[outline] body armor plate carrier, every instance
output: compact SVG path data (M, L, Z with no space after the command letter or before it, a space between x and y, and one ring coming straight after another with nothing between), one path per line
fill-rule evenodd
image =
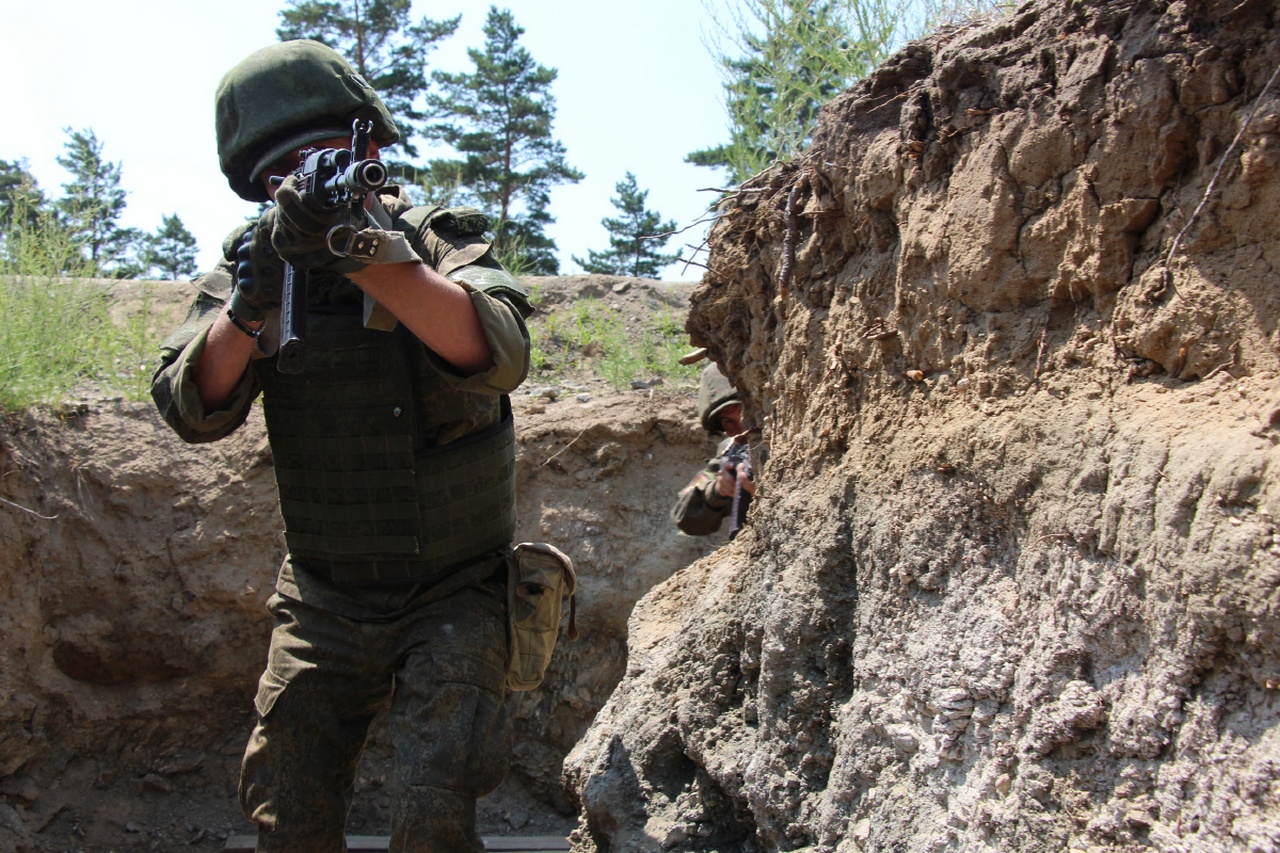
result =
M260 359L258 368L288 548L295 564L325 574L338 583L371 584L435 581L511 541L516 525L514 484L515 442L509 399L451 390L427 360L420 344L401 325L389 332L364 329L356 315L308 313L308 369L294 376L277 372L273 359ZM465 394L468 417L490 424L444 444L433 443L442 425L420 423L447 405L433 406L433 399Z

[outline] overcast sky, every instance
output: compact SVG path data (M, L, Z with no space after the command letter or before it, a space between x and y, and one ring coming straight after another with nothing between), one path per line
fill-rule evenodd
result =
M6 61L21 72L0 89L0 160L24 159L49 198L60 196L68 175L54 159L64 153L65 129L91 129L103 144L106 160L121 164L128 205L121 224L154 232L164 215L177 213L198 241L200 268L214 264L224 235L256 207L236 197L219 171L213 129L213 93L222 75L244 56L274 41L283 0L220 0L216 2L48 0L17 5L6 13ZM582 183L554 188L550 212L558 221L547 230L558 244L562 274L582 271L569 257L609 247L601 219L618 213L610 201L627 170L635 173L640 189L649 191L647 207L685 226L699 219L716 195L698 189L722 185L722 172L683 163L686 153L727 140L719 74L705 43L715 26L700 0L510 0L501 4L526 31L521 42L537 62L560 72L551 90L558 103L554 134L566 147L568 161L587 175ZM484 46L482 28L489 5L415 1L413 15L443 19L462 12L460 30L429 57L430 65L452 72L473 70L465 50ZM668 244L668 252L684 242L699 243L706 229L700 226ZM700 278L699 269L676 267L664 274L668 280Z

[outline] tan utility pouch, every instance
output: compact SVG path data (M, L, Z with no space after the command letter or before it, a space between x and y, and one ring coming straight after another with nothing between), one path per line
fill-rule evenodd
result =
M509 690L516 691L532 690L541 684L558 638L564 600L569 599L567 637L576 640L576 577L571 560L561 551L547 543L519 543L511 559L508 580L509 651L506 682Z

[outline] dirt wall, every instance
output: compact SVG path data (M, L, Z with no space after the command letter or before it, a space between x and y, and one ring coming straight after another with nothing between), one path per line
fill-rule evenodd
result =
M811 150L749 183L728 203L712 232L710 270L694 297L689 329L746 392L773 448L747 528L732 544L675 575L639 602L633 616L627 675L566 763L566 778L582 810L576 849L617 851L1264 850L1280 848L1280 552L1278 226L1280 91L1267 86L1280 62L1274 3L1032 3L1001 19L955 29L907 48L825 110Z

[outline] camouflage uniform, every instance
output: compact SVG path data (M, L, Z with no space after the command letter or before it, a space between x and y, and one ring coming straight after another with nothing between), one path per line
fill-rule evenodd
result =
M717 489L717 478L725 455L733 443L733 437L728 437L717 447L717 454L681 491L670 515L681 531L687 534L701 536L715 533L732 511L733 498L721 496ZM709 364L700 375L698 411L700 421L705 430L712 435L724 432L718 415L730 405L741 404L739 395L715 364ZM749 502L752 496L743 493L742 500Z
M270 336L262 334L249 368L221 408L206 412L192 378L212 325L233 290L239 242L253 222L232 232L217 268L196 281L197 295L184 325L165 341L151 390L162 416L186 442L217 441L242 425L255 398L264 404L289 548L268 606L276 623L255 702L258 718L241 767L240 798L245 814L259 826L258 851L342 851L356 768L373 716L387 707L397 763L392 788L392 851L481 851L475 828L475 800L500 784L510 757L510 723L504 706L506 655L505 566L514 525L514 438L506 396L527 373L530 342L524 319L532 311L519 282L501 268L483 237L485 223L475 210L413 209L399 189L381 190L370 212L379 227L400 234L420 260L467 290L494 357L489 371L462 376L342 275L314 268L307 294L307 367L296 379L277 372Z
M720 495L717 489L717 479L723 457L733 442L733 437L723 439L718 447L717 456L709 460L707 464L680 492L676 503L671 512L671 517L681 531L689 535L702 536L716 533L732 509L732 498ZM742 499L749 500L751 495L744 495Z

